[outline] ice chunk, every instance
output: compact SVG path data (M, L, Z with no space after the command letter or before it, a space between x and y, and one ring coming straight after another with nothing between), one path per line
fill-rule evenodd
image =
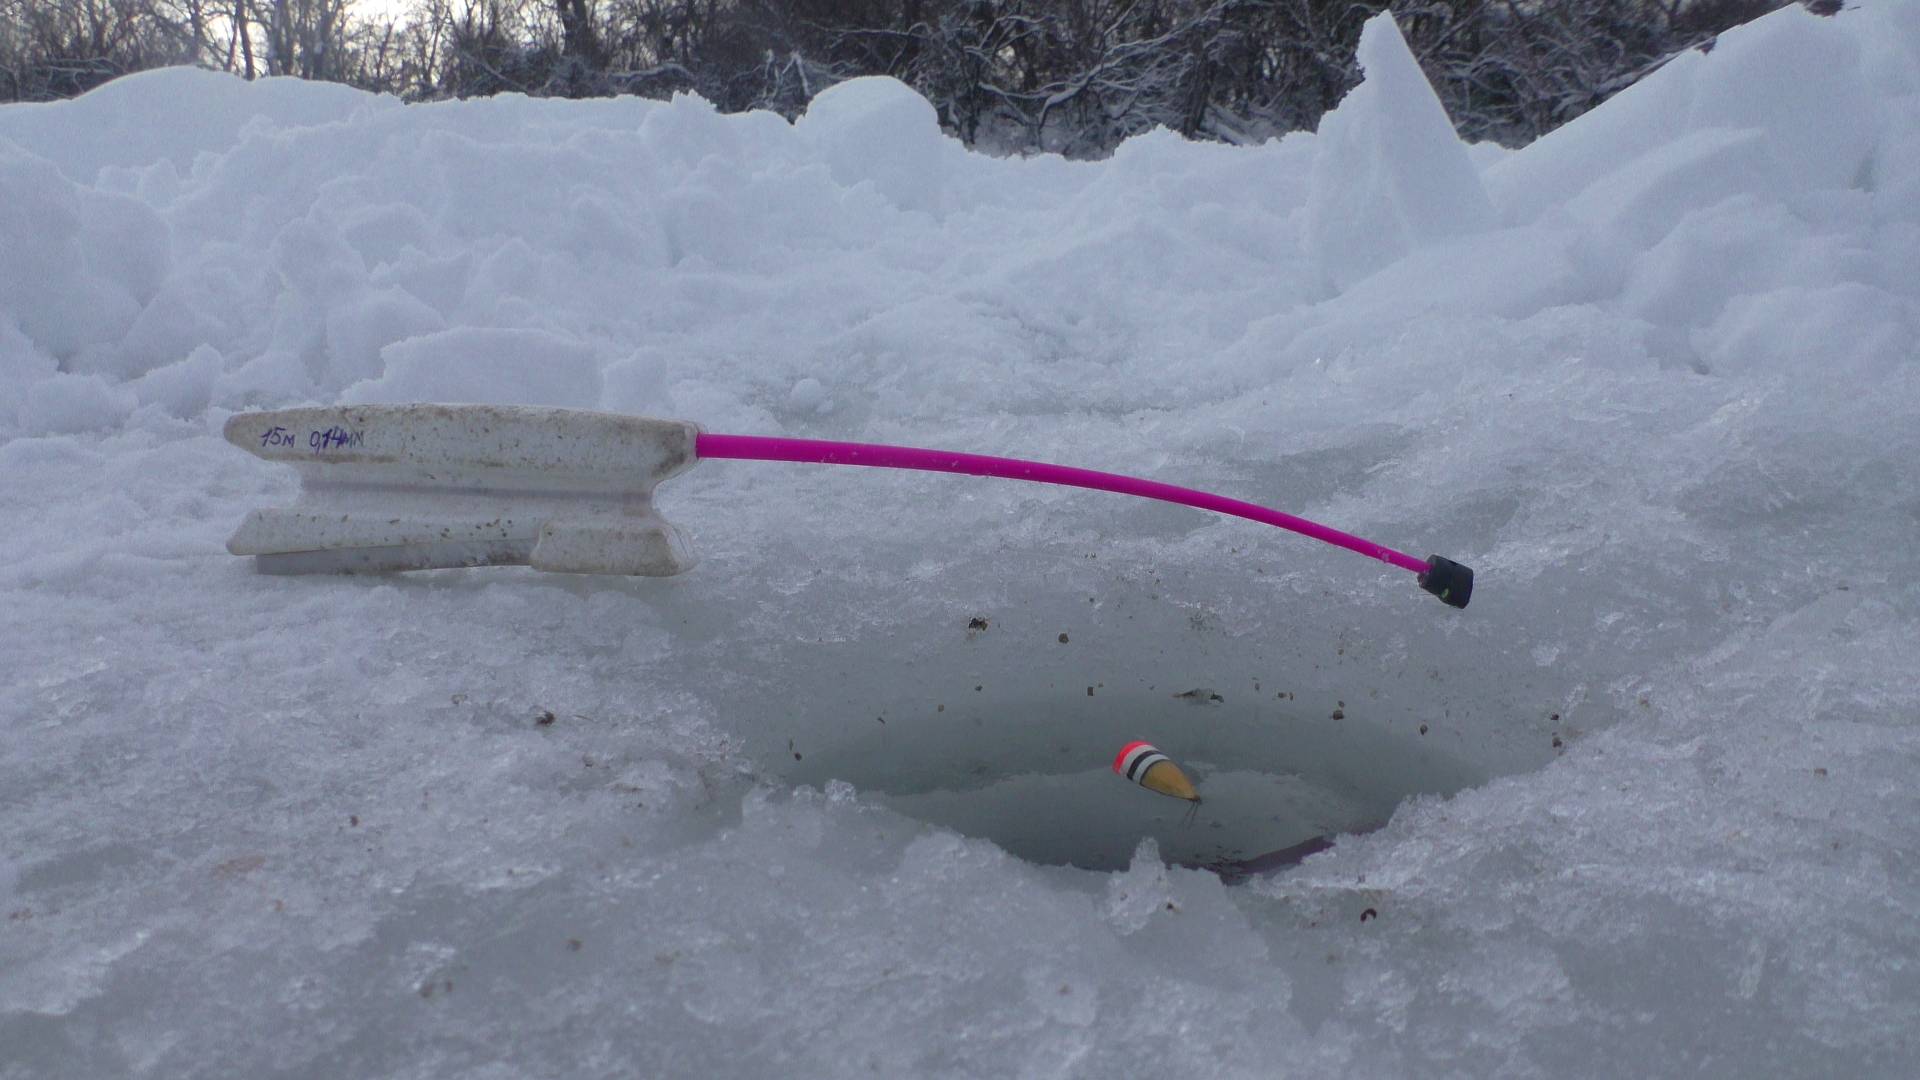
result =
M380 376L353 384L340 395L343 402L453 402L594 407L599 401L602 381L598 351L593 346L565 336L537 330L461 328L418 336L386 346L380 353L386 369Z
M943 180L958 146L941 132L934 106L900 81L885 77L863 77L837 84L816 95L795 127L799 134L819 147L837 182L850 186L869 180L880 194L900 209L939 212L943 206Z
M1736 195L1752 193L1769 200L1782 199L1790 190L1780 176L1777 163L1763 132L1752 129L1709 128L1676 138L1596 182L1566 204L1566 212L1594 226L1604 237L1621 239L1637 251L1653 246L1691 211L1710 207Z
M171 415L182 419L196 417L211 404L214 384L225 368L225 362L219 351L203 344L182 360L154 369L128 384L142 405L158 405Z
M789 394L789 402L796 410L813 413L824 413L830 411L832 406L825 387L817 378L807 376L796 381Z
M325 340L329 373L335 386L377 377L382 371L381 351L388 345L444 329L446 324L438 312L401 288L393 287L381 289L363 289L336 299L325 306Z
M82 223L80 241L88 271L123 290L138 304L151 301L171 269L170 234L166 224L147 203L130 197L81 188L77 208Z
M1883 104L1867 93L1861 74L1861 51L1852 34L1833 18L1814 15L1798 4L1789 4L1772 14L1720 35L1692 97L1686 123L1695 130L1747 128L1763 132L1779 172L1797 190L1850 187L1857 183L1882 125Z
M1920 95L1920 8L1910 3L1879 3L1846 9L1843 24L1861 50L1862 74L1871 93L1894 100ZM1897 115L1902 111L1896 107L1890 111Z
M342 210L339 230L342 240L357 254L364 265L374 270L402 259L410 247L416 251L431 244L435 230L422 209L411 203L382 203L373 205L350 204Z
M1391 15L1384 12L1366 22L1357 54L1366 78L1322 121L1317 135L1312 187L1307 209L1305 245L1325 278L1340 290L1422 244L1490 227L1494 216L1479 175Z
M111 383L101 376L58 373L28 385L20 411L20 426L31 435L64 434L105 430L121 424L137 405L137 396L132 390Z
M1506 223L1530 224L1601 177L1659 147L1686 130L1685 117L1694 92L1696 72L1710 61L1708 55L1691 51L1672 58L1657 71L1635 83L1579 118L1578 126L1570 124L1550 132L1516 152L1490 164L1485 175L1486 188Z
M136 73L107 83L74 100L0 109L0 139L11 139L54 161L72 181L91 185L102 168L136 168L163 160L181 175L191 170L200 154L220 154L231 148L250 124L272 128L316 125L399 106L397 99L372 95L340 84L289 78L264 79L249 83L232 75L183 66Z
M1151 839L1140 841L1128 870L1112 875L1107 881L1105 916L1122 935L1136 933L1145 928L1151 919L1171 909L1171 892L1167 868L1161 858L1157 844Z
M1417 250L1353 286L1326 311L1345 321L1370 322L1401 318L1413 312L1487 313L1522 319L1552 307L1592 300L1610 293L1613 285L1605 267L1593 265L1584 235L1565 228L1535 227L1492 231L1438 242Z
M1868 178L1876 210L1883 218L1920 224L1920 95L1910 100L1912 107L1894 111L1875 155Z
M1832 19L1814 16L1797 4L1783 9L1720 35L1710 52L1688 51L1570 125L1551 133L1488 169L1487 184L1507 222L1529 222L1589 184L1617 183L1611 175L1624 167L1644 173L1648 160L1674 161L1687 153L1674 146L1692 134L1694 155L1710 144L1738 143L1744 130L1754 142L1740 151L1747 164L1728 163L1710 194L1715 201L1738 190L1777 197L1781 192L1856 186L1887 118L1899 114L1869 92L1862 74L1861 39L1876 40L1865 28L1889 15L1849 11ZM1871 46L1875 57L1898 55L1897 34ZM1879 66L1905 69L1888 59ZM1695 202L1683 209L1702 208L1710 203Z
M127 290L92 274L87 261L87 229L78 191L47 161L0 140L0 251L0 317L11 316L26 335L55 357L70 356L86 346L110 343L123 334L140 309ZM138 243L137 230L127 238ZM108 239L95 232L96 243Z
M317 305L322 305L357 288L367 278L367 268L358 254L346 242L337 227L323 216L302 216L287 222L272 239L271 253L273 268L285 285Z
M642 350L610 365L605 372L601 407L613 411L656 417L672 417L678 414L666 374L669 358L654 350Z
M1712 325L1696 335L1696 346L1715 371L1725 373L1819 374L1826 378L1846 377L1869 385L1919 361L1913 345L1920 340L1920 321L1915 320L1913 308L1885 291L1855 282L1811 287L1797 286L1736 296Z
M23 334L10 316L0 315L0 432L5 432L22 419L21 412L29 387L55 374L58 369L57 362L42 352Z
M1702 324L1715 318L1730 299L1785 284L1827 282L1849 275L1849 260L1842 237L1818 233L1810 222L1792 213L1785 205L1750 195L1741 195L1685 214L1667 236L1631 264L1630 274L1619 297L1624 308L1649 321L1674 325Z

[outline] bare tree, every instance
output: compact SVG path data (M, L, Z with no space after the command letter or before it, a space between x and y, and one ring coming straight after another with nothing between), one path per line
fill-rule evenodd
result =
M725 111L764 108L795 117L820 90L856 75L887 74L905 81L933 102L943 125L972 145L1095 157L1133 134L1161 125L1193 137L1245 143L1313 126L1362 77L1353 56L1364 21L1390 8L1464 136L1521 144L1583 113L1684 49L1709 46L1715 33L1791 0L416 0L401 18L362 19L342 0L0 0L0 99L39 100L79 93L119 74L163 64L191 63L235 72L334 80L415 100L511 92L566 96L697 92ZM1804 0L1816 10L1831 11L1835 0Z
M203 10L193 0L0 0L0 87L6 88L8 100L47 100L76 95L123 74L171 64L203 62L214 55Z

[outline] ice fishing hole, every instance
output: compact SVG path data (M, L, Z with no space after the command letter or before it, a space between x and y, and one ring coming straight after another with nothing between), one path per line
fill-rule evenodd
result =
M1453 792L1488 779L1484 770L1405 735L1360 721L1307 716L1297 701L1251 690L1230 697L1225 690L1143 683L1120 690L1109 678L1091 699L1065 691L1044 697L974 682L920 708L848 709L849 723L840 733L794 736L793 751L771 757L769 770L789 782L822 786L835 779L851 782L866 798L911 817L990 841L1029 861L1101 870L1124 868L1143 837L1154 837L1164 858L1180 864L1223 868L1310 840L1376 829L1411 794ZM1195 782L1204 799L1195 814L1187 803L1147 791L1113 774L1109 764L1122 744L1143 736L1174 758ZM1181 696L1195 689L1207 691L1200 701Z
M864 799L928 823L989 840L1031 862L1104 870L1126 867L1142 838L1153 837L1168 861L1204 867L1235 863L1325 836L1364 832L1385 823L1409 796L1450 794L1502 774L1532 770L1553 756L1546 734L1517 719L1527 690L1520 680L1482 677L1505 661L1464 635L1443 633L1453 613L1399 594L1362 606L1334 594L1288 596L1284 619L1274 619L1239 578L1160 570L1129 575L1087 568L1046 575L1026 573L1021 594L870 605L869 610L905 613L847 631L845 615L811 620L804 629L838 633L831 641L776 630L750 645L755 663L714 672L714 698L764 777L801 786L849 781ZM1117 750L1132 739L1150 740L1193 777L1205 801L1191 820L1188 804L1128 784L1109 768Z

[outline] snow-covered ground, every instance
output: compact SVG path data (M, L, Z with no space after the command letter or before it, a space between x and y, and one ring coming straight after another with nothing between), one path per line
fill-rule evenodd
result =
M1519 153L1458 144L1389 22L1368 28L1365 83L1313 134L1247 150L1147 135L1100 164L968 155L898 83L865 79L827 91L798 124L678 102L493 100L411 107L334 87L167 70L124 79L71 103L0 108L0 930L0 1076L1913 1075L1920 1045L1920 4L1872 0L1829 20L1790 8L1675 62L1602 108ZM294 477L221 441L223 419L247 407L384 399L547 403L689 418L715 430L898 442L1030 457L1198 485L1476 567L1472 608L1446 609L1399 571L1273 529L1134 499L989 480L741 462L705 462L660 491L704 561L675 580L608 580L500 568L380 577L263 577L222 545L246 509L288 502ZM1129 738L1152 739L1210 795L1199 819L1105 771ZM1239 886L1185 865L1285 846L1330 830L1334 849Z

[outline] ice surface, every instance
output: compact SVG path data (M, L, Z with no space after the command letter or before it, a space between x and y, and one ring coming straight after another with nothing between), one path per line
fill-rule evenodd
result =
M1920 679L1920 473L1920 25L1913 4L1868 2L1825 21L1791 7L1694 54L1520 152L1458 146L1389 22L1367 27L1365 84L1314 134L1241 149L1142 135L1102 163L982 158L941 137L927 106L885 80L836 86L799 122L720 114L704 102L487 100L408 107L333 87L156 71L66 103L0 108L0 513L12 542L0 602L0 1077L139 1075L1912 1075L1920 1058ZM576 405L690 418L716 430L937 445L1136 473L1261 501L1479 572L1471 609L1443 609L1400 572L1269 529L1120 497L992 480L708 461L658 492L704 560L686 577L634 582L495 569L365 578L264 578L221 547L246 509L289 502L295 479L218 439L233 409L424 396ZM1105 771L1128 739L1148 738L1191 770L1208 799L1200 818ZM1327 831L1334 849L1241 886L1187 866Z

